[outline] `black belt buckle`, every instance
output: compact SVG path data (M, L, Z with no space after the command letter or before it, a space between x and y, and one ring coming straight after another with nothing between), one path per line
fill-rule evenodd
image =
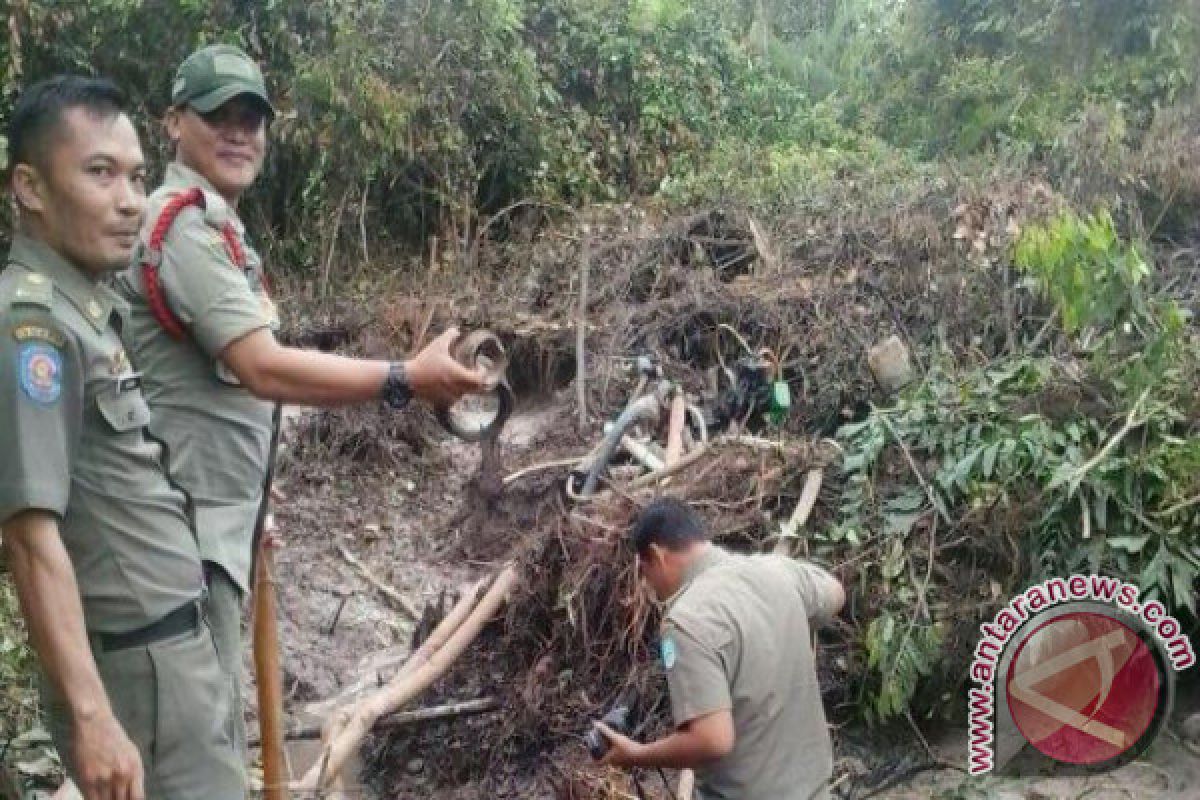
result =
M200 617L199 603L193 600L177 608L149 625L127 632L118 634L106 633L93 634L101 652L112 652L150 644L182 634L196 631L199 627Z

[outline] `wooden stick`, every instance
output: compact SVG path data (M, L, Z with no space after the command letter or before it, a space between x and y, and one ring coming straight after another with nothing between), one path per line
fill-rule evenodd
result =
M584 226L581 248L580 271L580 284L577 317L576 340L576 388L579 430L583 431L587 424L586 385L587 370L586 365L586 337L588 290L589 282L591 239L587 227Z
M654 484L679 472L696 462L707 452L708 448L702 445L691 452L681 457L676 463L656 472L641 476L630 483L628 489L635 489Z
M345 727L327 741L320 758L298 784L297 789L310 791L329 786L337 776L379 718L394 711L423 691L442 676L478 635L486 624L503 604L519 580L519 572L514 564L510 564L499 574L489 590L444 645L433 652L428 661L410 672L402 675L381 690L366 698L355 706Z
M586 456L584 455L550 461L531 465L518 470L504 477L502 481L503 485L508 485L529 474L543 470L567 466L573 466Z
M664 468L664 462L644 443L633 438L626 434L621 440L622 447L639 462L652 472Z
M267 800L285 800L288 796L288 777L284 768L283 733L282 682L279 655L275 584L272 552L269 547L261 546L257 561L253 598L254 606L253 618L255 646L253 650L256 680L258 688L260 737L263 744L264 796Z
M796 536L796 532L805 524L815 505L823 479L823 470L819 468L808 471L802 493L793 512L786 523L782 527L778 538L774 546L774 552L778 554L792 555L792 543Z
M386 598L393 607L413 620L417 620L420 615L409 600L393 587L385 583L371 572L363 562L338 543L337 548L342 557L355 569L364 580Z
M694 789L695 776L693 770L689 769L685 769L680 772L678 787L675 794L676 800L690 800Z
M686 399L681 391L676 391L671 403L669 416L665 462L669 466L677 462L682 454L683 439L682 434L686 411Z
M485 713L499 708L499 701L492 696L478 699L389 714L380 718L372 728L376 731L389 730L428 721ZM290 731L286 735L286 740L291 741L316 740L322 738L323 734L321 727L313 725ZM260 743L259 738L251 738L247 743L247 747L257 747Z

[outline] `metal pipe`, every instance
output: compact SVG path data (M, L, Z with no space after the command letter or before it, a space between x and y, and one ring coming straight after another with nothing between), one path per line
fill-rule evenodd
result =
M617 419L603 441L598 455L592 463L580 495L586 498L593 494L599 482L600 476L607 467L628 428L636 422L641 420L652 421L656 419L661 409L660 399L655 393L638 398L627 407Z

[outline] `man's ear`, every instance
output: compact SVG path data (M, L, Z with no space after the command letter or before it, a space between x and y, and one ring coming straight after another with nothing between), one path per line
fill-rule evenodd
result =
M647 546L646 557L647 561L654 566L660 568L664 565L666 559L667 551L665 547L657 543L652 543Z
M12 171L11 183L13 194L19 209L35 213L44 213L46 209L46 185L44 179L36 168L28 164L22 163L15 166Z
M168 139L173 146L177 145L182 134L181 130L183 111L184 110L174 107L168 109L164 117L163 124Z

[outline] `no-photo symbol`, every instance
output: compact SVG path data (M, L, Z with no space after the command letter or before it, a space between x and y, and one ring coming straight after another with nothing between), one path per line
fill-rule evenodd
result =
M1010 666L1005 684L1012 718L1026 740L1044 754L1059 761L1083 765L1096 765L1118 757L1137 745L1149 727L1158 708L1163 675L1151 649L1134 631L1118 620L1102 613L1076 612L1053 618L1037 628L1023 641Z

